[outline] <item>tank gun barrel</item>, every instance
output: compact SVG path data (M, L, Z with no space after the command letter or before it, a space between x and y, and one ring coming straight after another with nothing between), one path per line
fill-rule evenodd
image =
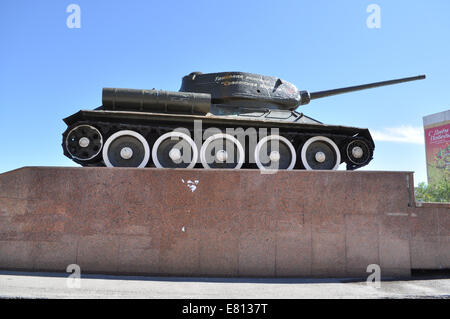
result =
M384 86L392 85L407 82L426 79L426 75L420 75L418 76L410 77L391 80L361 85L342 88L330 90L323 91L313 92L309 94L309 99L304 99L305 93L307 92L300 92L302 96L302 105L307 104L312 100L332 96L351 92L374 88Z

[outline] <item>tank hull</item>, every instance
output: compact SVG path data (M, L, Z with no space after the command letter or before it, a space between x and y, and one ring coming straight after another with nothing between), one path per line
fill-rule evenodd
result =
M68 127L63 134L63 141L62 145L66 156L83 166L105 166L105 162L100 151L95 157L88 160L80 160L73 157L67 146L68 135L75 126L87 125L98 129L104 142L114 134L121 131L130 131L137 132L147 140L151 150L160 136L181 128L190 135L200 149L206 138L206 131L213 128L222 131L241 129L246 132L253 132L258 140L264 135L277 134L291 141L297 156L297 160L293 169L307 169L300 159L302 147L309 139L319 136L331 139L336 145L340 153L340 163L347 163L347 169L352 170L367 165L373 157L374 143L368 129L352 127L321 124L298 112L296 123L290 120L271 118L256 118L241 116L223 116L211 115L207 116L188 114L168 114L164 113L102 110L82 110L64 119ZM355 138L363 140L367 144L369 149L368 160L362 165L357 165L349 160L345 148L349 142ZM246 148L246 159L241 168L258 168L255 164L248 160L255 150ZM151 167L155 165L150 159L144 167ZM202 164L198 161L194 167L202 168Z

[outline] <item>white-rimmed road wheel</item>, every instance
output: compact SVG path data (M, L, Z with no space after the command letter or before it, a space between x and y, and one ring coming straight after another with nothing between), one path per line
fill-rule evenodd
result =
M200 151L200 157L203 167L208 169L211 168L215 169L219 168L228 169L238 169L242 167L245 159L245 152L240 142L234 137L228 134L220 133L210 136L203 144Z
M111 135L107 140L103 148L103 158L104 162L107 167L133 167L142 168L146 166L150 157L150 149L147 141L142 135L134 131L128 130L122 130Z
M174 131L161 135L153 145L152 154L153 162L157 168L193 168L197 162L198 156L198 150L193 140L186 134Z
M349 159L351 163L356 165L359 166L363 166L367 164L369 162L372 157L372 153L370 148L366 142L360 139L355 139L348 144L346 150L348 159Z
M326 137L320 136L316 136L309 139L303 146L301 152L301 159L304 166L307 170L337 170L341 161L340 151L336 144L330 139Z
M291 170L294 168L296 161L296 153L295 149L290 141L284 137L277 135L271 135L263 138L259 141L255 149L255 161L259 169L264 170L275 170L280 169L287 170Z
M66 145L66 149L71 156L75 159L82 161L88 161L96 157L101 151L103 144L103 137L98 129L90 125L79 125L70 130L70 131L67 135L65 143Z

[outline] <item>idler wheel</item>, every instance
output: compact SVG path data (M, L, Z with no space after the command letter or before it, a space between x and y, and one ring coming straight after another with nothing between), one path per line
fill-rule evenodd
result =
M216 169L220 168L227 169L237 169L241 168L244 162L245 158L244 150L240 142L234 137L228 134L221 133L210 136L203 144L200 151L200 157L203 167L207 169L211 168Z
M122 130L111 135L106 142L103 149L103 158L104 162L107 167L131 167L142 168L146 166L150 157L150 148L145 138L140 134L134 131L128 130Z
M198 156L198 150L193 140L186 134L174 131L165 134L159 137L153 146L152 155L153 162L157 168L193 168L197 162Z
M80 125L73 128L68 134L65 141L66 149L71 156L75 159L82 161L87 161L92 159L96 157L101 151L103 144L103 138L99 130L92 126L88 125Z
M292 170L296 162L296 153L295 149L290 141L284 137L277 135L271 135L263 138L259 141L255 149L255 161L259 169L264 170L275 170L279 169Z
M348 159L354 164L358 165L359 166L365 165L371 158L371 152L369 147L365 141L358 139L351 141L347 146L346 150Z
M326 137L321 136L317 136L309 139L303 146L301 152L301 159L304 166L307 170L337 170L341 162L341 158L339 149L335 143L330 139Z

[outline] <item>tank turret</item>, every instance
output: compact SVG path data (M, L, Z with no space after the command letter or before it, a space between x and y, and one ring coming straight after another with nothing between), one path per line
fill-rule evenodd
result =
M274 77L238 72L215 73L205 74L196 72L188 75L183 78L180 91L185 92L207 93L211 94L212 104L224 104L235 105L258 108L266 108L269 106L280 109L293 110L299 106L309 104L311 100L362 90L384 86L425 79L425 75L411 77L342 88L311 93L298 90L295 85L281 79Z

